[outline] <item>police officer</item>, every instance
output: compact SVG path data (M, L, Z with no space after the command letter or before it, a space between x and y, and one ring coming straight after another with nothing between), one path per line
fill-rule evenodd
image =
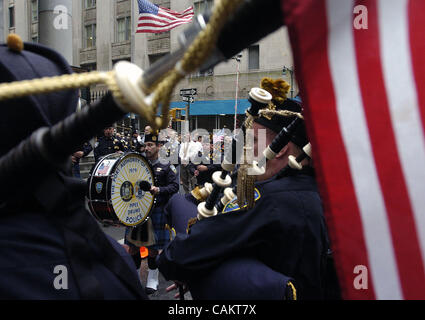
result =
M30 300L69 299L127 299L148 298L141 286L135 269L129 256L118 243L103 232L85 208L85 197L86 185L83 180L73 179L69 172L63 171L54 166L45 165L36 172L29 173L24 169L21 177L15 177L21 181L25 181L20 192L6 198L0 197L0 299L26 299ZM0 128L1 135L11 137L0 144L0 156L3 156L38 128L53 126L75 112L78 96L76 89L24 97L0 102L2 117ZM8 39L8 46L0 45L0 83L63 75L72 73L71 68L63 57L56 52L42 45L31 43L23 43L17 35L10 35Z
M127 150L124 145L122 141L113 136L114 128L112 127L108 127L103 130L103 134L98 140L95 144L94 153L95 161L97 162L104 156L112 153L119 152L124 152Z
M164 208L171 196L178 192L179 185L175 167L168 162L166 163L159 158L159 152L164 143L158 140L158 135L154 133L145 135L145 153L147 158L151 164L155 175L155 185L151 186L150 192L156 197L156 203L150 215L150 220L152 221L155 240L155 244L148 246L148 274L146 288L146 293L151 294L156 291L159 283L158 278L159 272L155 263L155 259L158 254L170 240L170 233L166 228L167 223ZM137 233L142 230L140 238L146 238L145 232L149 232L144 223L141 227L133 228L132 232Z
M321 201L317 188L310 160L306 159L302 162L304 169L299 171L293 169L287 170L284 176L280 175L281 170L286 167L290 155L296 156L301 153L301 148L308 142L303 124L297 130L289 143L276 155L275 159L268 161L264 175L257 177L254 208L248 210L245 206L240 207L235 199L226 205L222 214L201 220L192 225L189 235L177 234L176 238L166 247L157 260L159 269L166 279L183 281L198 287L202 283L211 287L204 288L204 292L209 292L209 297L218 297L222 294L230 295L225 290L239 291L239 285L225 287L225 283L240 284L237 271L227 275L212 272L221 268L222 264L235 259L256 259L269 268L295 280L297 297L303 299L324 299L326 264L329 245ZM265 130L268 145L281 129L292 121L293 117L283 117L276 113L272 116L258 117L253 124L255 150L256 148L259 129ZM274 104L270 109L301 112L301 106L293 100L283 99L283 103L273 100ZM256 285L262 285L260 279ZM222 277L213 277L218 274Z

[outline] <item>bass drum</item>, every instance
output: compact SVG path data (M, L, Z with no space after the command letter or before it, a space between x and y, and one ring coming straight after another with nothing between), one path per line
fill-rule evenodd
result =
M153 170L148 161L141 155L137 153L126 153L124 154L110 154L101 159L94 167L88 179L88 207L93 216L101 223L118 226L135 226L147 220L155 202L155 198L149 191L151 186L155 184L155 180Z

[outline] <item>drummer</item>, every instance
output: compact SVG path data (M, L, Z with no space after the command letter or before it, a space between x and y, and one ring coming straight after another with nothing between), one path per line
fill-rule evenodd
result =
M156 291L159 283L158 276L159 272L156 267L155 258L169 241L170 237L169 231L165 229L166 221L166 217L164 207L167 203L173 194L177 193L179 188L178 178L176 168L171 163L165 163L159 159L159 152L164 143L158 139L158 135L154 133L145 134L145 151L146 157L150 162L154 172L155 178L155 185L151 187L150 191L156 198L156 202L150 216L152 220L155 237L155 244L148 247L149 256L148 257L148 274L146 288L146 293L151 294Z

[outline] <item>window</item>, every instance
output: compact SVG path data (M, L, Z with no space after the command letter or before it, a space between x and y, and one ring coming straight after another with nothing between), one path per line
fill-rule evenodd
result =
M86 9L96 7L96 0L85 0L85 7Z
M210 68L202 72L200 71L199 70L194 72L189 75L190 78L197 78L201 77L214 76L214 68Z
M34 43L38 43L38 36L33 36L32 39L33 44Z
M87 64L83 64L82 63L81 68L86 70L87 71L95 71L97 68L97 64L95 63L91 63Z
M253 45L248 48L248 56L249 62L248 60L249 65L248 66L249 70L252 70L259 69L259 45Z
M131 30L131 17L123 17L125 18L121 18L117 19L117 35L116 40L117 42L121 42L130 40Z
M93 24L85 26L85 48L89 48L97 46L96 45L96 24Z
M31 0L31 22L37 22L38 20L38 0Z
M154 64L155 62L159 60L163 57L167 55L165 54L158 54L154 55L150 55L148 56L149 60L149 64L150 66Z
M199 77L212 76L214 75L214 68L209 68L211 69L208 69L202 72L200 71L195 72L190 75L190 77L195 78Z
M9 28L11 28L15 27L15 13L13 5L12 7L9 7Z
M206 12L204 11L212 10L214 2L213 0L201 0L203 1L195 2L194 5L194 11L195 15L197 15Z

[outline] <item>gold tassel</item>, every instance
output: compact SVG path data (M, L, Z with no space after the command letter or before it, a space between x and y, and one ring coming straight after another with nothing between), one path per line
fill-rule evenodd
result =
M247 208L250 209L254 207L254 188L255 190L254 184L256 180L256 176L251 175L247 175L246 180L246 196Z
M194 218L192 218L188 220L188 225L186 229L186 233L189 234L190 230L190 229L198 220L198 218L196 217Z
M241 209L246 203L248 210L254 206L254 188L255 190L254 184L257 177L248 175L248 170L250 165L246 163L246 155L247 147L244 147L244 155L245 163L241 164L238 171L237 188L237 203ZM245 126L247 130L252 128L254 117L247 113L246 114ZM245 139L246 142L246 136Z

